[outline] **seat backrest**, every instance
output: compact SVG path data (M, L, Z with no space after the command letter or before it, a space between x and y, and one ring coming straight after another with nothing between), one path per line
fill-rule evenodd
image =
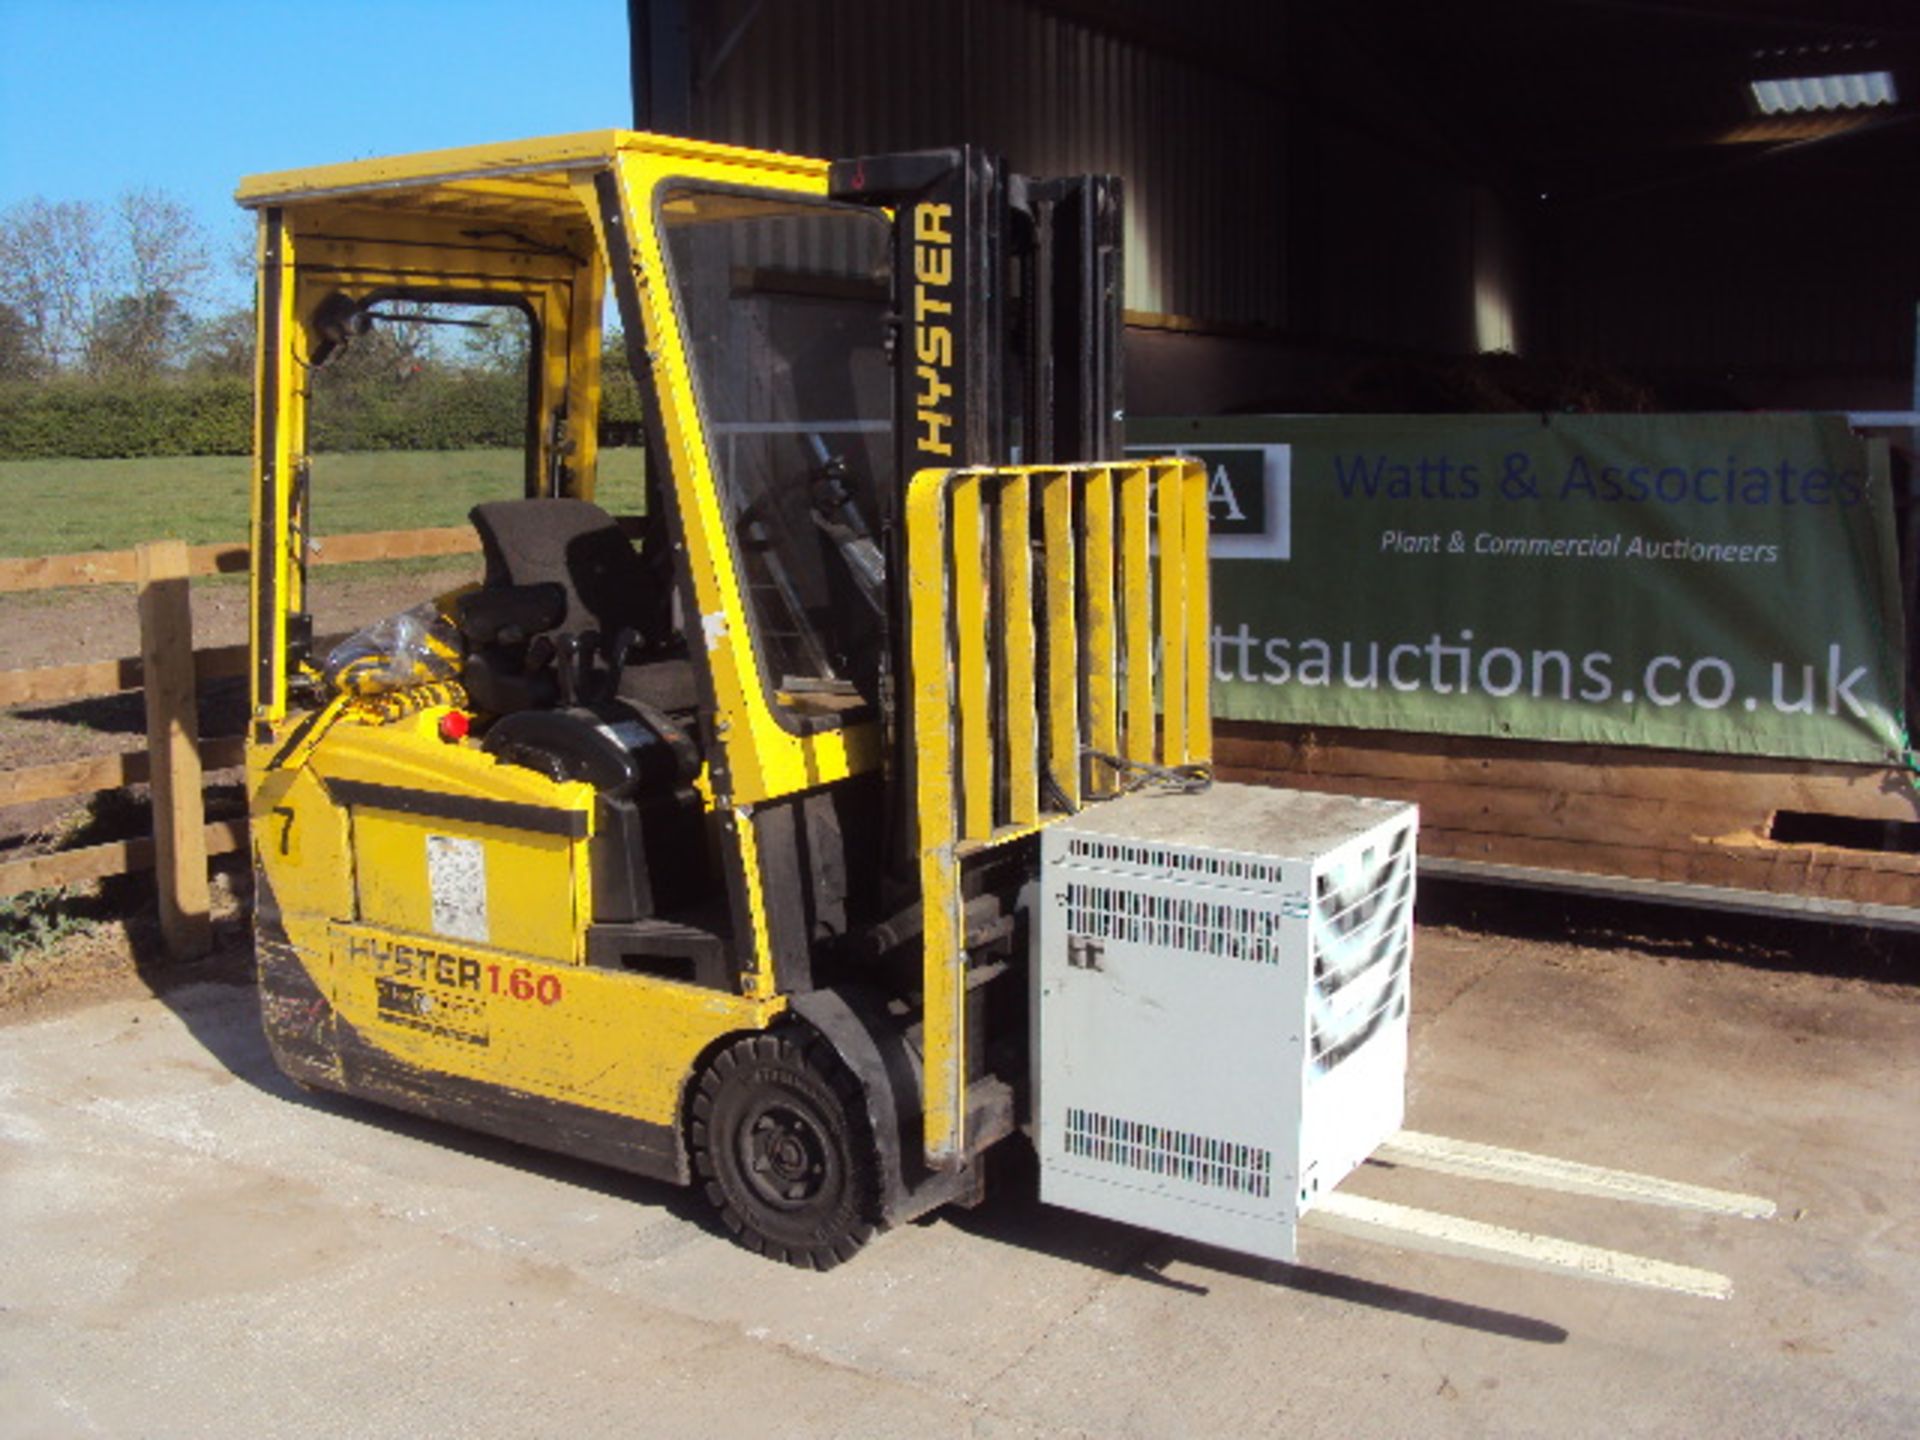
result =
M469 512L480 538L485 559L484 585L488 588L557 584L567 592L566 613L555 628L560 634L596 630L609 639L623 629L641 627L649 591L648 574L639 554L607 511L590 502L566 497L485 502Z

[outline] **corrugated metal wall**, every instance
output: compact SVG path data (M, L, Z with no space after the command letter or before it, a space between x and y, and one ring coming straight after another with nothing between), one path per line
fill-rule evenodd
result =
M826 156L973 142L1004 154L1017 171L1041 176L1102 171L1122 174L1127 184L1127 308L1277 330L1287 326L1284 119L1278 74L1269 86L1206 63L1207 47L1239 44L1261 54L1280 55L1285 6L1237 3L1206 5L1196 18L1159 4L1109 5L1116 24L1095 26L1012 0L733 0L694 7L695 129L703 137ZM1177 29L1186 60L1122 38L1132 24Z
M1128 182L1129 389L1137 408L1312 407L1354 370L1384 356L1462 355L1497 347L1685 382L1668 403L1736 404L1823 403L1811 380L1857 399L1869 379L1876 404L1897 404L1910 369L1920 265L1897 176L1883 184L1794 173L1789 162L1590 203L1574 214L1540 202L1489 143L1445 110L1445 91L1412 77L1358 10L1303 0L707 0L691 5L695 134L827 156L977 142L1035 176L1109 170Z
M1309 0L804 0L710 0L692 7L693 132L706 138L831 157L976 142L1030 175L1115 172L1127 182L1128 392L1136 410L1314 407L1371 354L1464 354L1520 339L1524 257L1498 197L1440 135L1433 115L1377 64L1368 33Z

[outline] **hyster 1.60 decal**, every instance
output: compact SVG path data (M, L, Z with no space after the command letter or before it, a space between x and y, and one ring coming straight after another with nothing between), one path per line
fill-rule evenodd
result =
M565 986L560 974L535 967L505 963L435 945L405 942L366 932L342 931L349 966L373 979L377 1014L381 1021L435 1036L477 1046L489 1045L489 1008L494 1001L552 1006L563 1002Z

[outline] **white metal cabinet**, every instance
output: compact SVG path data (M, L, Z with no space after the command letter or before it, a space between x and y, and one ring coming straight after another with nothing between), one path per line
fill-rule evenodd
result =
M1041 910L1034 931L1035 1122L1044 1201L1269 1258L1292 1260L1296 1220L1401 1125L1404 1108L1416 810L1409 804L1220 784L1199 795L1145 792L1098 804L1042 833Z

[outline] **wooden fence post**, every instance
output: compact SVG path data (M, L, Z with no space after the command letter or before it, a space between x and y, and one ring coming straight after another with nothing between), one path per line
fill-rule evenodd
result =
M200 758L187 547L180 540L163 540L135 547L148 745L156 883L162 937L167 952L176 959L199 958L211 949L211 933L203 784Z

